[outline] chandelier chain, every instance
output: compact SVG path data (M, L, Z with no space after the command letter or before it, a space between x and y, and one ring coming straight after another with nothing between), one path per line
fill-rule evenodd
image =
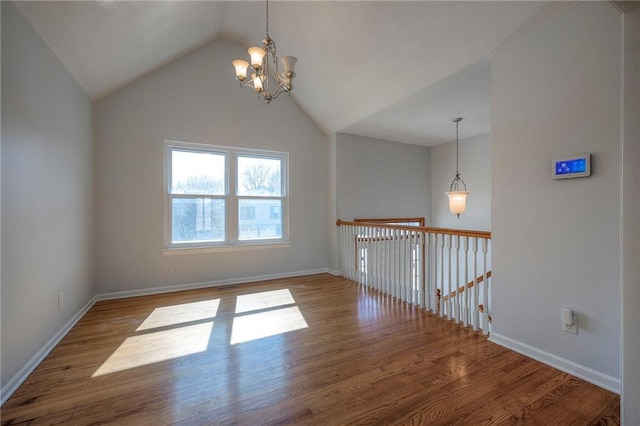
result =
M265 32L268 39L269 36L269 4L268 0L266 2L266 30Z

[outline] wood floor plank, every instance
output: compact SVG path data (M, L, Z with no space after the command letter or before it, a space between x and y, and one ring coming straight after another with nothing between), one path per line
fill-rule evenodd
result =
M22 424L215 425L272 425L365 424L496 425L520 423L555 425L598 425L619 424L619 396L487 341L484 336L344 279L325 274L219 288L204 289L98 302L76 325L0 410L2 425Z

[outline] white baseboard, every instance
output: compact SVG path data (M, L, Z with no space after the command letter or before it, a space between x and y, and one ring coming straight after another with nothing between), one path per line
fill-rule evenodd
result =
M182 284L144 289L115 292L105 293L96 295L96 301L117 299L131 297L151 295L181 291L205 288L225 286L246 283L265 281L269 280L319 274L329 272L327 268L320 269L266 275L263 275L202 282Z
M569 360L518 341L494 332L492 332L489 339L492 342L509 349L541 362L545 364L589 382L595 385L611 391L620 395L621 389L621 383L620 379L607 375Z
M327 271L330 274L336 276L340 276L340 270L336 270L328 268Z
M74 326L89 310L93 306L98 299L94 296L37 352L0 390L0 406L3 405L36 368Z

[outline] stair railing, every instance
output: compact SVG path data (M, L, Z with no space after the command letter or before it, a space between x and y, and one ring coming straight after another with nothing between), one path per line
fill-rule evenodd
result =
M338 220L341 269L341 275L367 287L375 289L405 302L422 308L449 320L488 335L490 327L490 284L491 232L383 224L371 222L349 222Z

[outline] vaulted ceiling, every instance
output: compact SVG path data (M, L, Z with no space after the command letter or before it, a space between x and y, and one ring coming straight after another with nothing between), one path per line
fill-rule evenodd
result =
M576 2L531 2L509 1L487 2L355 1L271 1L269 33L277 44L279 54L299 57L293 99L326 133L341 132L407 143L432 146L452 140L455 134L451 118L458 115L465 118L459 130L462 138L490 132L490 53L511 36L554 16L573 6ZM219 37L230 38L249 46L258 44L265 33L265 3L248 1L41 1L16 3L32 25L89 95L97 100L176 59ZM229 64L229 84L234 84L233 69Z

